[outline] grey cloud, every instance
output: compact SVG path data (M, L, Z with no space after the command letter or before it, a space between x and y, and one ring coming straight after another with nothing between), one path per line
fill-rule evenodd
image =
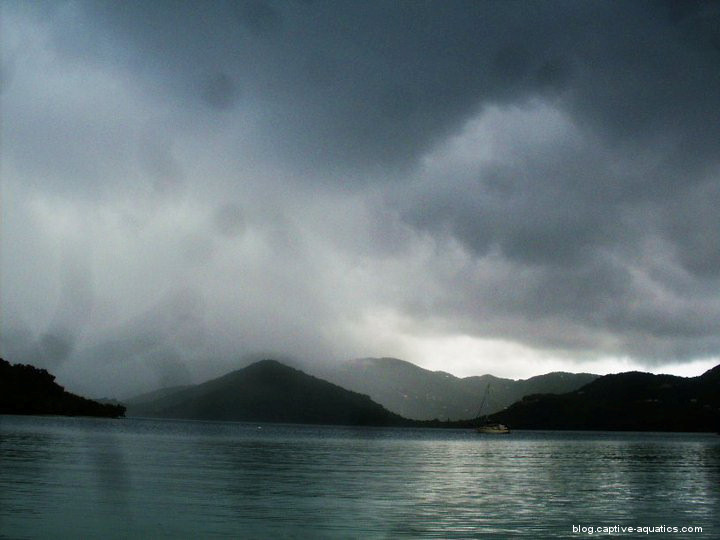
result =
M242 233L244 226L243 212L237 205L230 203L226 203L219 207L214 214L214 224L220 234L227 237L234 237Z
M661 210L664 218L664 235L672 241L679 258L687 269L701 278L712 279L715 283L720 277L720 214L717 210L720 204L720 183L717 172L715 177L705 182L667 203Z
M256 134L264 143L256 151L294 164L321 170L351 169L369 172L410 164L484 104L506 104L536 97L557 100L558 105L625 146L670 144L674 160L685 166L694 159L702 162L710 152L717 159L716 132L708 133L707 112L720 109L717 94L706 90L718 85L717 48L701 44L713 41L712 24L718 17L714 4L700 4L678 16L677 9L659 4L638 2L626 7L614 4L541 2L525 5L507 2L399 3L322 2L317 4L254 2L172 3L172 10L160 2L129 4L93 2L81 5L77 18L67 21L56 40L71 57L112 63L127 70L168 99L180 100L179 109L194 111L198 93L204 103L223 111L235 106L260 113Z
M128 393L137 393L155 388L189 383L193 381L191 364L198 361L194 356L203 350L206 333L206 323L202 296L196 290L179 288L171 290L144 312L132 314L127 320L117 321L104 331L98 332L73 353L66 365L58 373L68 379L72 385L87 392L92 392L98 380L113 380L113 392Z
M3 5L2 80L3 191L15 199L7 223L15 238L3 246L3 314L14 330L2 338L3 354L42 358L80 385L109 376L126 388L139 385L127 369L156 382L177 383L212 372L240 355L259 350L289 351L305 357L366 356L379 338L350 330L384 309L409 318L409 328L508 340L573 355L629 355L639 362L661 363L720 354L719 338L713 322L719 320L720 226L715 208L720 207L720 9L716 2L257 2L62 2ZM79 244L78 264L55 255ZM29 286L28 272L36 274L40 288Z
M210 107L221 110L229 109L235 104L239 97L239 90L236 83L225 73L221 71L207 78L202 90L202 97Z
M526 29L514 6L472 3L439 4L333 2L316 4L247 2L205 4L175 3L171 11L160 3L125 5L92 2L84 5L76 24L83 24L82 31L58 33L57 40L70 57L93 57L127 67L153 85L192 108L193 94L187 90L200 82L202 99L222 109L237 100L236 81L243 81L241 106L269 112L258 129L271 137L286 159L319 167L341 165L364 169L372 159L383 167L406 163L451 129L483 100L500 100L547 87L547 82L560 80L557 58L537 58L547 46L537 23L551 21L550 13L536 13L539 19ZM507 23L540 41L531 48L517 47L499 27ZM87 32L88 26L100 24L104 33ZM90 35L101 43L90 48Z
M68 359L74 347L74 337L66 335L66 331L59 333L49 333L42 336L40 342L41 353L40 358L45 359L45 363L49 369L53 369ZM31 361L37 361L35 358Z
M468 263L450 272L434 266L424 269L433 275L433 288L424 287L425 296L408 295L397 301L418 323L436 331L455 332L517 341L546 350L565 351L579 359L588 354L629 355L650 364L663 364L670 358L680 361L713 355L719 343L716 322L720 316L716 292L705 294L702 286L695 282L681 291L671 291L679 285L673 281L648 283L633 273L632 262L600 253L564 267L526 266L510 262L495 253Z
M240 22L245 25L253 32L260 35L268 34L279 29L282 24L282 17L278 11L272 7L271 3L260 0L251 0L238 5L239 15Z
M482 129L470 126L461 137L491 148L457 169L452 158L453 146L438 149L429 165L417 172L414 182L391 194L391 204L402 208L403 221L431 234L440 244L457 240L479 266L477 277L471 269L460 276L452 275L428 314L427 301L414 305L412 298L407 309L417 317L438 318L441 311L451 324L472 334L507 337L551 349L602 350L609 354L628 354L653 362L709 355L718 341L715 321L720 317L717 288L717 246L720 242L716 213L709 210L718 204L717 177L695 178L683 185L665 165L665 156L629 153L574 125L572 118L536 107L494 109L475 121ZM503 274L488 276L484 266L497 259L503 261ZM553 134L548 138L537 136L538 130Z
M140 129L137 144L137 158L138 168L151 178L154 191L160 195L176 195L182 191L186 180L184 172L175 155L173 147L173 136L170 129L156 124L149 124Z
M617 241L620 232L623 204L631 187L619 186L604 162L607 155L583 139L583 135L571 125L549 126L559 121L544 112L512 110L489 113L488 127L495 131L499 122L506 122L505 134L492 143L493 156L486 160L479 160L460 171L425 171L413 194L400 193L395 204L403 206L405 219L419 227L443 231L460 240L477 254L482 255L496 247L508 258L523 264L549 264L566 265L577 261L605 244ZM552 140L548 141L534 132L550 128L554 131Z

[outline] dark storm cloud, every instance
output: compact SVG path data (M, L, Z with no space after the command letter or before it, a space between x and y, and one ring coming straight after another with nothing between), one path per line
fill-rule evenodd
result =
M154 365L165 381L178 382L197 366L183 350L209 357L209 350L294 350L306 355L364 354L362 343L374 344L372 331L347 331L383 310L401 312L416 329L501 339L583 356L614 355L659 363L720 355L720 288L720 5L716 2L316 2L255 0L244 2L87 2L6 4L1 67L4 173L20 208L8 224L20 235L39 234L37 242L11 242L4 288L12 290L2 309L36 303L40 293L25 294L25 268L50 268L37 276L44 290L63 290L34 326L18 315L12 336L13 350L41 351L58 364L88 366L101 349L116 360L107 365ZM94 287L83 291L74 270L58 281L53 264L66 241L86 252ZM76 314L120 304L113 316L131 323L84 323ZM171 327L189 319L207 334L180 347ZM189 283L198 304L165 302Z
M505 102L535 93L550 95L560 90L573 68L557 40L563 18L547 6L531 4L462 2L442 3L384 2L256 2L185 3L87 3L70 23L76 31L65 28L55 36L58 44L70 57L91 57L97 61L113 62L145 77L147 86L191 107L201 102L222 110L246 107L260 109L263 121L257 129L275 142L273 149L283 151L279 157L317 168L348 167L365 171L374 163L377 169L409 163L485 101ZM571 3L565 9L576 12Z
M385 167L409 162L451 130L470 113L488 103L510 103L539 96L555 100L614 142L636 146L663 142L672 146L670 157L684 166L703 163L708 153L714 154L720 129L706 116L718 109L718 41L718 6L710 1L680 7L674 2L635 2L631 4L588 2L259 2L87 3L74 23L80 28L63 28L56 38L72 53L120 63L145 76L159 90L190 101L197 96L215 108L260 107L268 112L260 128L278 143L286 155L319 167L341 163L366 169L373 163Z
M314 167L345 165L368 169L373 163L383 167L410 162L484 104L512 103L539 96L555 101L616 143L637 146L662 142L672 148L672 163L703 162L708 152L715 153L718 130L706 117L717 109L718 57L717 5L701 2L680 8L673 3L493 2L256 2L189 2L88 2L61 9L54 41L70 58L113 63L141 76L150 90L190 108L203 104L223 111L242 106L261 110L262 120L257 128L273 140L282 157L311 162Z
M440 242L459 241L478 261L480 280L471 272L446 284L445 292L452 289L452 282L461 281L460 297L450 295L433 306L434 317L439 312L470 333L500 335L551 348L598 350L656 361L714 355L720 342L716 321L720 319L717 258L720 229L711 207L718 205L718 176L686 178L667 166L666 156L656 149L637 156L579 128L574 117L540 108L490 111L461 137L489 147L490 151L458 169L453 167L452 146L441 151L415 180L411 197L401 190L390 197L408 223L433 234Z

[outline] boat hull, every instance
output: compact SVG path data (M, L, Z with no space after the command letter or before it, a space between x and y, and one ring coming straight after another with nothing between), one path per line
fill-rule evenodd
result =
M509 434L510 430L507 425L501 424L488 424L476 428L476 431L481 434Z

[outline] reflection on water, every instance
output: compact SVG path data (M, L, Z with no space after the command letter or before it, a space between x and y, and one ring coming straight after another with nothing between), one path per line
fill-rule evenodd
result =
M74 419L0 416L0 538L80 537L124 538L131 537L393 537L397 536L459 538L482 536L573 537L572 525L645 525L703 526L711 538L720 531L716 508L720 508L720 438L712 435L520 432L507 437L484 437L469 431L368 429L244 424L138 420Z

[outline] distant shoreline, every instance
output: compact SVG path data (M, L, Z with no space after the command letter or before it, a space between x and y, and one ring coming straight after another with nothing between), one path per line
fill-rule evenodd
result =
M51 414L24 414L0 413L0 418L7 417L51 419L101 419L131 421L163 422L189 424L213 424L246 426L252 428L279 427L344 429L353 430L412 430L416 429L432 431L474 431L474 426L465 427L461 426L409 425L363 425L275 422L263 422L224 420L135 416L111 417ZM625 430L573 429L528 429L514 429L510 435L537 434L541 433L586 434L591 435L610 434L674 435L694 435L711 437L720 434L712 431L659 431ZM499 437L477 434L478 440L508 440L507 436Z

